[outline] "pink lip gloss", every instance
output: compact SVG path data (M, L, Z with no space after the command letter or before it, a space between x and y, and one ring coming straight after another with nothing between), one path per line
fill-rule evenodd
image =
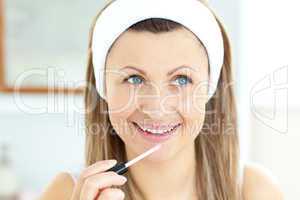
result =
M143 159L145 157L158 150L162 145L163 144L159 144L151 148L142 154L131 160L125 163L124 162L118 163L114 166L106 171L113 171L119 174L120 175L126 173L128 171L128 167Z
M153 143L156 143L163 142L169 139L173 136L174 136L174 132L182 125L180 124L179 124L172 129L172 130L166 133L160 134L153 134L143 130L138 126L134 123L133 124L138 132L142 135L144 139Z

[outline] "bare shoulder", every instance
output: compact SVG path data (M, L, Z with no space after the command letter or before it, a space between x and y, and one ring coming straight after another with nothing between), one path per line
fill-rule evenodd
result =
M243 191L245 200L264 200L268 199L277 200L283 200L284 198L283 193L280 187L279 183L277 179L271 172L271 171L261 165L257 163L252 162L248 162L245 166L244 177Z
M61 172L57 174L44 190L38 200L54 200L52 199L59 200L69 200L71 197L73 189L75 184L70 174L66 172Z

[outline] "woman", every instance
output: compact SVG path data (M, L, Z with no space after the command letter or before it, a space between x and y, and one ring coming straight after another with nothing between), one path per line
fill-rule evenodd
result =
M98 55L91 51L93 44L93 34L91 34L89 44L87 78L88 86L85 91L86 119L86 167L80 173L78 177L66 172L59 173L45 190L40 199L71 200L99 200L128 199L136 200L141 199L158 200L162 199L215 200L263 200L267 199L278 200L283 199L281 191L271 177L264 172L263 168L253 164L243 165L239 157L239 146L236 119L235 97L232 86L232 68L230 43L223 25L215 18L221 31L224 49L224 58L215 92L209 97L209 87L205 84L209 79L211 73L209 53L203 42L188 29L175 21L159 18L153 18L137 22L118 37L108 51L105 63L105 100L96 89L98 85L95 75L95 67L93 61ZM118 162L124 162L133 158L142 153L159 141L150 140L143 132L153 135L158 134L157 130L173 133L164 142L162 148L130 167L126 174L120 175L114 172L104 172ZM103 11L101 11L96 18L91 30L94 30L96 22ZM107 8L110 2L103 10Z

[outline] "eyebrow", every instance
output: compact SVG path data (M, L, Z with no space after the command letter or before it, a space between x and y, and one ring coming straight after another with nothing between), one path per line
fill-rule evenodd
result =
M186 65L181 65L183 66L176 67L176 68L171 70L171 71L166 74L169 76L173 74L173 73L181 69L190 69L194 71L196 71L195 69L190 67ZM137 71L146 76L148 74L143 70L133 66L126 66L124 67L120 70L128 69L132 69Z

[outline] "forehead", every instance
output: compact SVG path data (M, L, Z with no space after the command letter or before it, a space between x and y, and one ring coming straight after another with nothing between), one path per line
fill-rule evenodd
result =
M159 69L165 68L166 66L175 67L185 64L186 65L202 66L208 63L205 49L196 36L191 32L183 28L174 31L156 34L148 32L137 32L129 31L125 32L116 40L107 56L106 64L106 68L120 68L126 65L136 65L142 67L148 67L156 69L156 67Z

